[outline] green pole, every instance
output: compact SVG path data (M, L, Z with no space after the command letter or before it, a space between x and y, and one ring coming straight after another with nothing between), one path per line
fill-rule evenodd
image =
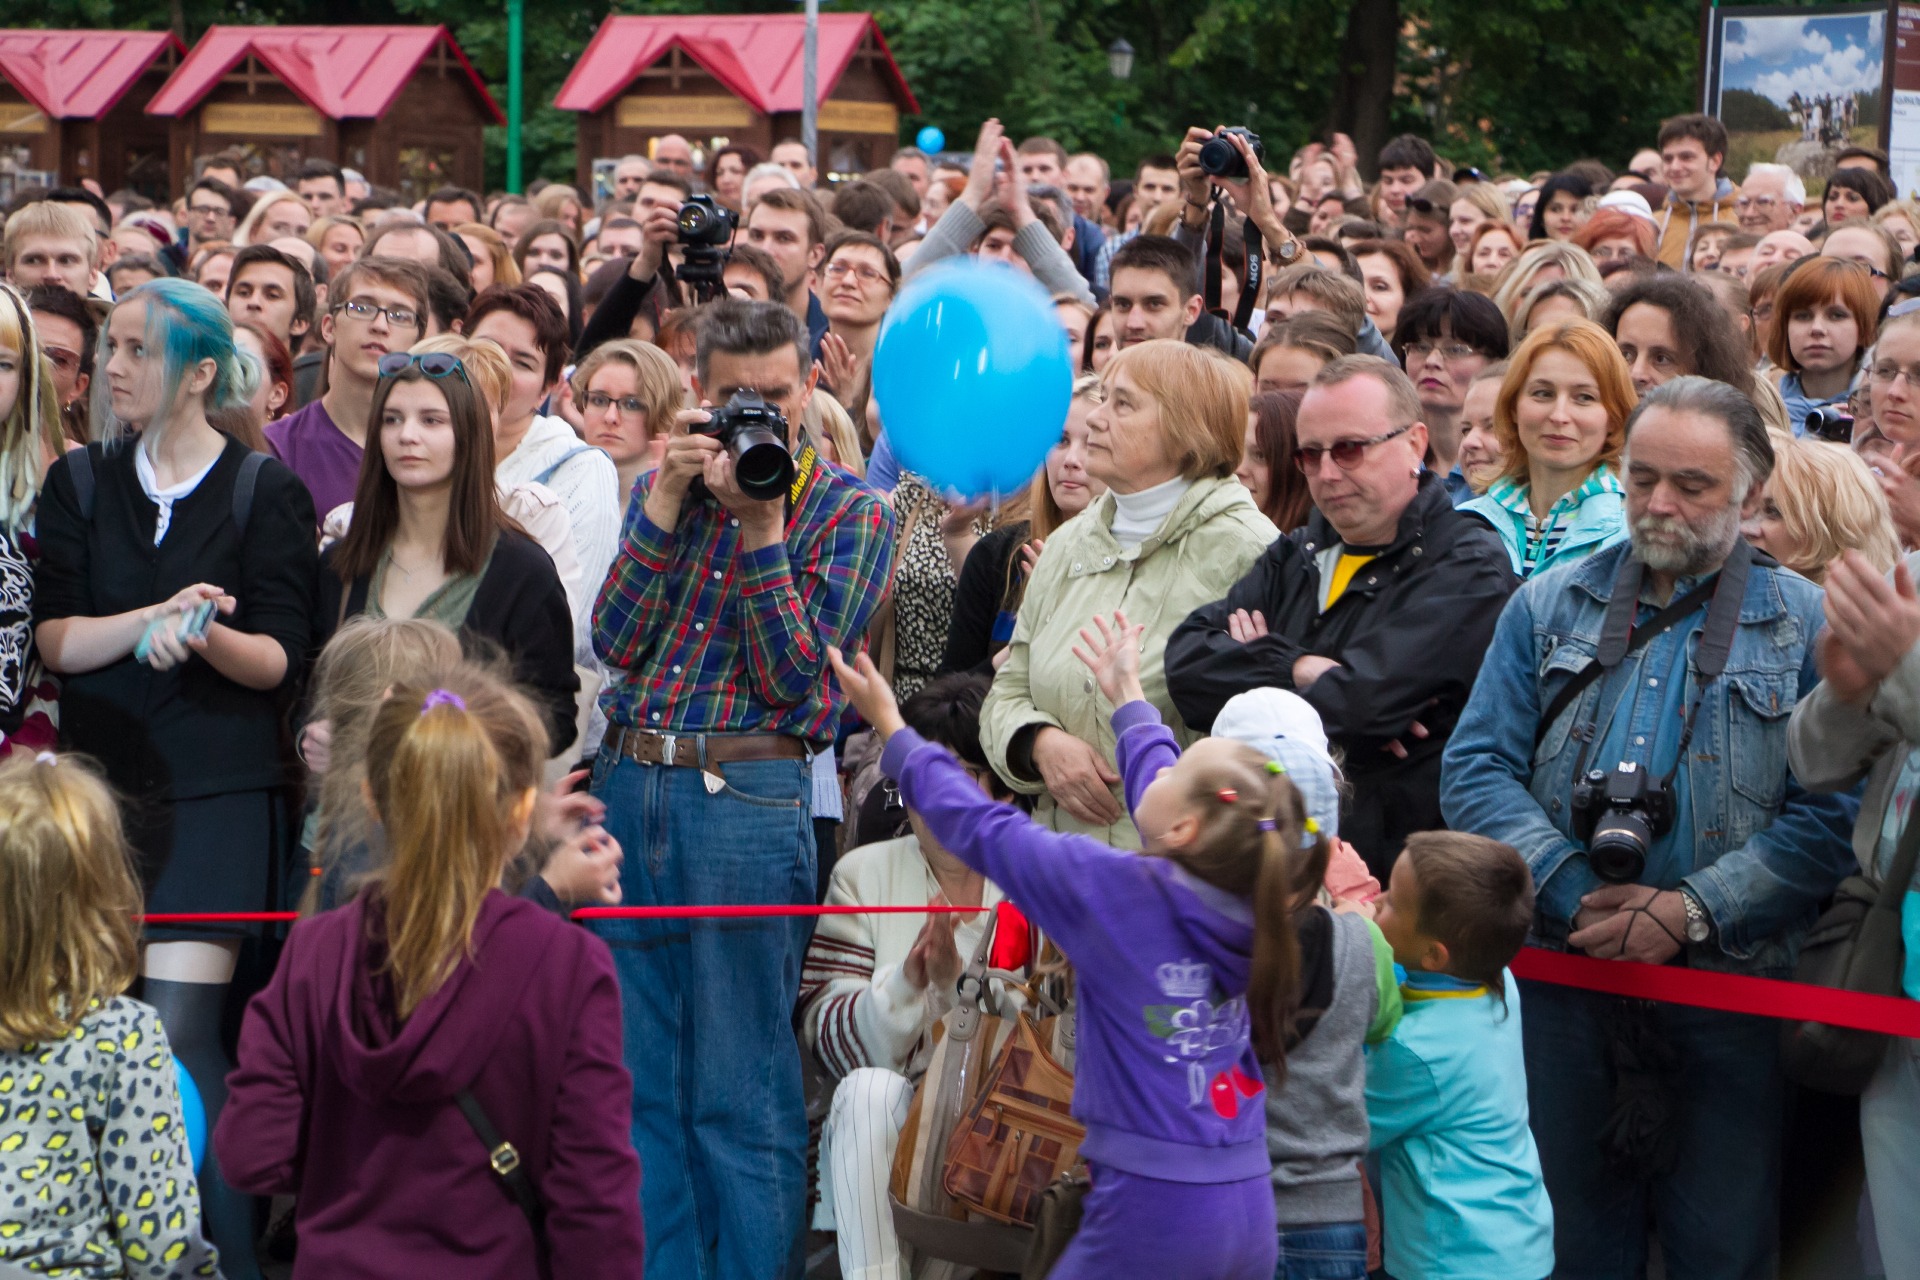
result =
M521 148L523 119L524 8L524 0L507 0L508 36L508 107L506 163L506 185L509 192L518 193L523 189Z

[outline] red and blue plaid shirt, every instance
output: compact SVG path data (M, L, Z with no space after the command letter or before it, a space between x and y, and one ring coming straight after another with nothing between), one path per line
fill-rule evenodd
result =
M826 659L827 645L848 648L861 636L889 584L895 533L894 513L879 496L824 460L813 468L789 514L785 543L754 551L743 548L738 520L714 498L687 495L675 531L663 531L646 516L644 503L658 472L646 474L635 486L618 553L596 603L593 640L597 655L626 674L601 697L611 724L671 732L787 733L819 744L832 740L843 701Z

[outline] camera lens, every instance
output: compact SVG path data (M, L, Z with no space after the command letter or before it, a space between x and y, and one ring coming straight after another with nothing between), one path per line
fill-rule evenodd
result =
M734 461L735 477L742 491L754 499L767 500L784 495L792 483L794 472L793 460L784 441L765 428L744 426L736 431L728 442Z
M1647 852L1653 838L1651 827L1643 814L1632 810L1610 809L1599 817L1588 845L1588 862L1595 875L1604 882L1618 884L1635 883L1644 872Z
M1231 179L1245 178L1250 174L1239 151L1227 137L1217 134L1201 146L1198 157L1199 164L1204 171L1212 176Z

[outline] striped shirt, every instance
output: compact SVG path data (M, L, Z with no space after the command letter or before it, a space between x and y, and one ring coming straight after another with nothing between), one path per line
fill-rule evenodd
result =
M829 463L804 467L783 544L756 550L743 547L738 520L714 498L687 495L675 530L662 530L647 517L644 503L658 472L646 474L634 487L619 549L594 609L593 640L597 655L626 674L600 696L611 725L693 733L778 733L821 743L831 741L843 701L827 667L826 646L847 647L862 635L886 588L893 554L894 516L883 500Z
M1556 501L1544 518L1534 516L1530 501L1530 487L1509 477L1498 479L1486 490L1486 497L1506 509L1524 517L1526 533L1523 557L1522 577L1528 576L1542 564L1552 559L1564 538L1575 514L1587 498L1606 493L1618 494L1623 491L1619 480L1611 468L1603 465L1595 468L1580 485Z

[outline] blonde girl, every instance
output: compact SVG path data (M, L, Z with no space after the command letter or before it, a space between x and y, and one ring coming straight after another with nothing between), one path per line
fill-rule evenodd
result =
M56 394L37 330L24 300L12 288L0 284L0 760L17 751L33 752L53 746L57 721L56 687L49 683L32 642L32 608L33 542L28 536L46 470L60 454L64 443Z

